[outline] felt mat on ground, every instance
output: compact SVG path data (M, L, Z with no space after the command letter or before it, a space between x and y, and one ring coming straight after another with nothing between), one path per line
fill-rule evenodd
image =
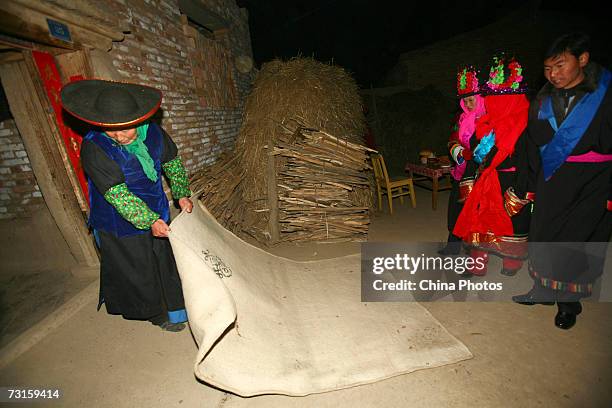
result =
M473 357L468 349L448 332L426 309L414 302L392 303L362 303L360 297L360 255L354 255L320 261L298 262L272 255L243 241L222 227L201 204L196 204L192 214L183 213L172 222L170 239L181 277L190 326L199 347L195 363L195 376L207 383L242 396L275 393L296 396L329 391L374 382L405 373L449 364Z

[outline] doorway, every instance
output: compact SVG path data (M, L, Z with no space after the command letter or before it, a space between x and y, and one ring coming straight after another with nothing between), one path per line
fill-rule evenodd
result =
M86 225L87 207L86 193L83 189L83 180L78 173L78 151L81 144L77 134L66 134L58 114L58 102L50 88L54 80L56 89L76 76L90 77L85 52L41 47L18 40L8 42L4 36L0 41L0 75L3 98L0 102L2 116L0 122L0 298L0 347L7 345L25 330L41 320L97 277L98 255Z

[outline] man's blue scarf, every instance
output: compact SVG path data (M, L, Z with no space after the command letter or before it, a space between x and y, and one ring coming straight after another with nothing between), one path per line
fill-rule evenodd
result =
M552 99L550 96L543 100L540 110L538 114L538 119L542 120L547 119L556 133L550 143L540 147L543 168L545 180L548 181L556 171L565 161L580 140L592 121L609 87L611 81L612 75L609 70L603 69L597 89L594 92L586 94L578 103L563 122L560 128L558 127L552 106Z

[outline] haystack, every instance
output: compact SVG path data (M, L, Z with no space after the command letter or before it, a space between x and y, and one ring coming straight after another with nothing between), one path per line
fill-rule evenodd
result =
M202 199L209 209L225 227L237 233L250 235L261 241L362 239L366 235L369 222L369 208L372 204L370 167L366 147L362 145L365 126L362 103L355 81L340 67L324 64L309 58L297 58L286 62L275 60L263 66L246 101L242 127L233 153L202 172L194 178L192 188L203 190Z

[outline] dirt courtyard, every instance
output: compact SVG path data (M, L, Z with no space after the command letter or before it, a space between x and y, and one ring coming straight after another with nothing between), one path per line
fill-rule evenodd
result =
M188 330L178 333L163 332L147 323L128 321L96 311L97 285L95 281L66 302L55 312L69 316L62 320L53 313L40 321L44 325L53 320L57 323L36 342L0 368L0 386L60 388L63 393L61 400L19 406L96 407L407 407L608 407L612 402L612 349L612 303L586 302L576 326L567 332L553 326L555 307L517 305L510 302L435 302L422 304L444 327L468 347L475 357L459 363L398 376L387 380L348 389L303 397L272 395L244 398L203 384L194 377L193 366L197 348ZM446 204L448 192L440 193L438 210L431 210L431 193L417 188L417 209L394 202L394 215L386 211L373 215L369 241L399 242L404 241L443 241L446 237ZM275 254L298 260L322 259L359 252L359 243L284 245L267 249ZM498 274L497 264L493 264L489 273ZM29 333L37 337L36 326Z

